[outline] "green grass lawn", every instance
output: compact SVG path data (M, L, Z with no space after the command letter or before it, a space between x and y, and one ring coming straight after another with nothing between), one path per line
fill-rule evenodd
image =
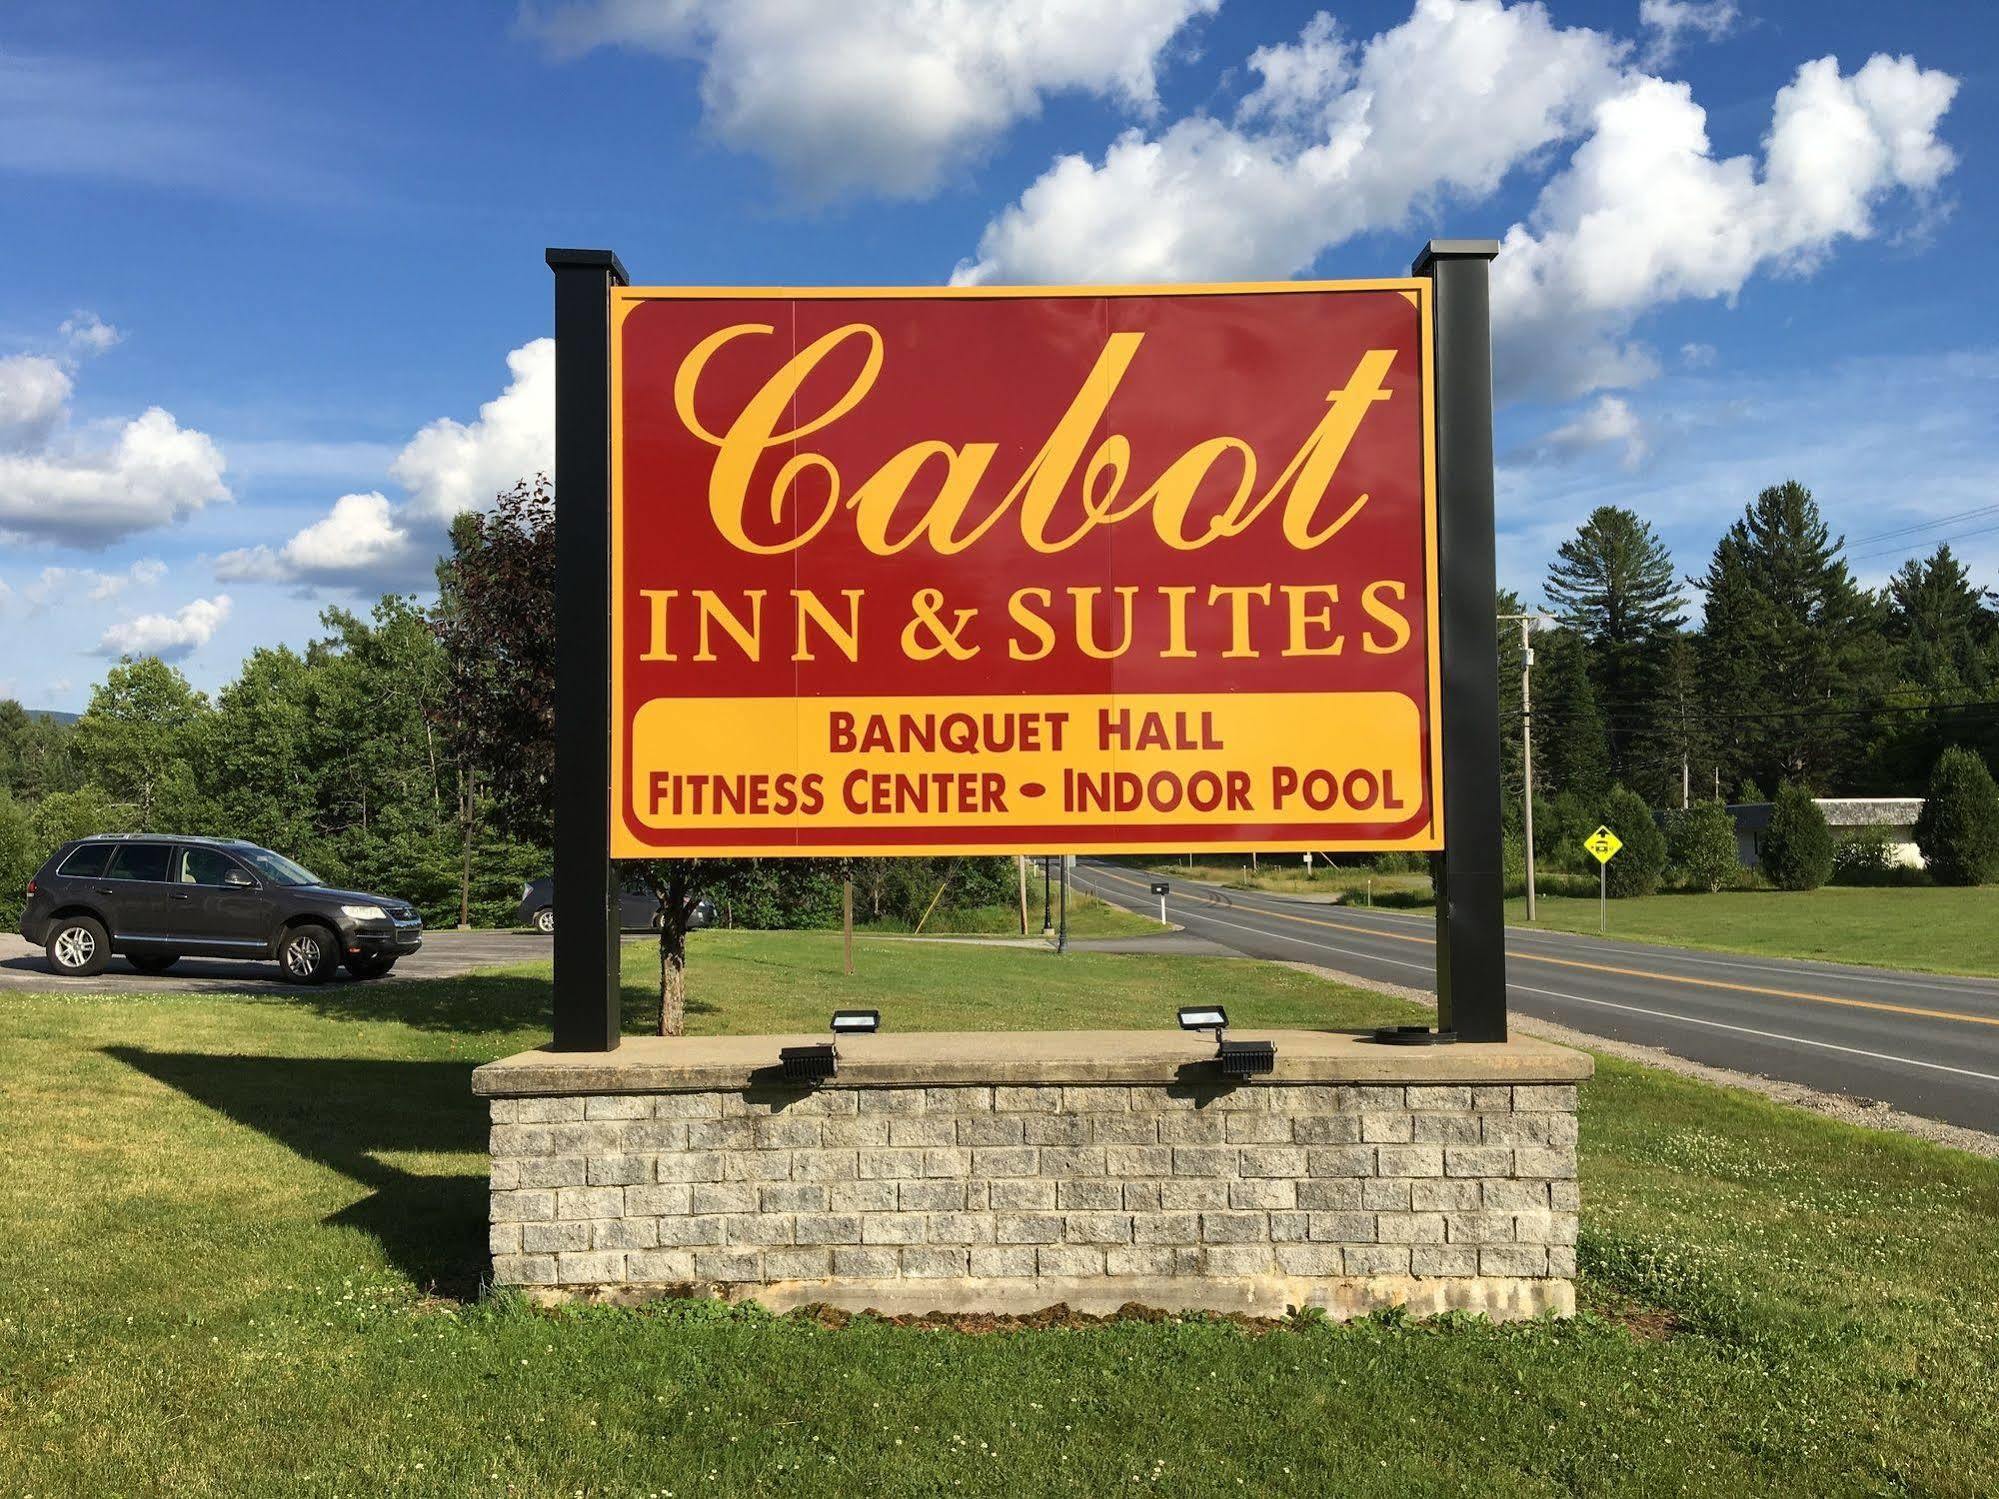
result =
M971 1336L859 1320L842 1330L708 1305L541 1313L511 1299L474 1299L484 1240L484 1112L467 1090L471 1066L546 1036L546 971L289 995L4 995L0 1014L0 1494L1112 1494L1990 1493L1999 1488L1999 1166L1609 1060L1583 1094L1583 1316L1568 1324L1301 1323L1260 1335L1202 1320ZM1361 1024L1408 1017L1407 1007L1271 966L862 940L856 981L840 976L837 936L699 933L692 948L695 1029L813 1028L860 991L900 1026L1166 1024L1181 997L1222 995L1248 1024ZM642 1019L648 952L628 948L628 1019Z
M1809 893L1761 890L1695 894L1666 894L1608 902L1609 936L1736 952L1971 975L1999 975L1999 887L1827 887ZM1538 927L1596 934L1599 916L1597 900L1545 895L1537 901ZM1524 901L1512 900L1507 907L1509 922L1525 925Z
M1068 929L1070 937L1114 937L1160 933L1163 929L1158 921L1071 889L1068 907ZM924 927L924 935L1021 935L1020 912L1017 903L939 910ZM1037 936L1042 932L1043 902L1038 881L1029 883L1028 935ZM905 925L883 922L867 924L862 930L885 932L907 931ZM1060 894L1058 885L1054 902L1059 913Z

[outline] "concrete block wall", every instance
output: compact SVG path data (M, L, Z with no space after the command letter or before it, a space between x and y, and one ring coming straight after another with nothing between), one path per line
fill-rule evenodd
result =
M494 1283L563 1293L698 1289L788 1306L815 1300L888 1309L1032 1309L1057 1300L1259 1309L1315 1304L1341 1314L1398 1302L1433 1310L1455 1305L1510 1315L1572 1310L1577 1216L1575 1085L1248 1084L1228 1090L1155 1083L1082 1086L831 1087L808 1093L756 1089L492 1098L491 1252Z

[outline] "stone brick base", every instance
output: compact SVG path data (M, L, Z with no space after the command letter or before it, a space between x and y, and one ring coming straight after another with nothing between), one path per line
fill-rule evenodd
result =
M714 1068L684 1068L685 1088L662 1088L658 1061L622 1079L646 1091L539 1092L523 1058L480 1071L480 1090L492 1094L491 1252L494 1283L568 1294L712 1293L783 1307L813 1302L888 1310L1034 1310L1061 1300L1088 1311L1125 1304L1274 1313L1309 1305L1343 1316L1397 1303L1424 1312L1461 1308L1506 1318L1572 1310L1577 1215L1575 1085L1568 1081L1254 1081L1226 1088L1181 1050L1156 1081L992 1083L896 1081L914 1071L905 1061L869 1070L845 1059L865 1046L844 1041L842 1075L818 1091L776 1090L747 1071L737 1086L715 1086ZM1588 1058L1555 1047L1506 1047L1373 1053L1369 1069L1586 1075ZM576 1083L616 1083L617 1052ZM946 1037L933 1037L946 1070L965 1070ZM1277 1034L1281 1060L1307 1050L1295 1037ZM1095 1055L1087 1070L1116 1073Z

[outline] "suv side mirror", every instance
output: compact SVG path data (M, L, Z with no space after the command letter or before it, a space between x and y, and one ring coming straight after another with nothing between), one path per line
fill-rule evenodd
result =
M225 886L239 888L253 888L254 882L249 875L239 868L230 868L225 871L222 882Z

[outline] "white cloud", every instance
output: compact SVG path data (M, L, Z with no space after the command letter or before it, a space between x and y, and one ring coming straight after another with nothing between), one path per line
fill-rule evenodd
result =
M1605 394L1569 422L1551 431L1544 439L1543 454L1561 461L1605 449L1614 449L1620 466L1630 472L1639 468L1650 450L1645 424L1624 398Z
M407 510L415 518L447 523L456 514L486 506L496 494L523 478L552 468L554 433L554 340L541 337L507 354L510 382L500 395L480 407L477 419L469 425L442 417L423 427L391 465L392 476L408 491Z
M0 445L24 448L40 447L63 415L74 386L71 378L55 360L36 355L21 354L0 358Z
M1515 387L1573 393L1636 381L1654 368L1650 352L1627 340L1634 321L1652 308L1676 300L1731 298L1761 269L1808 272L1842 239L1871 236L1873 207L1892 190L1931 193L1955 162L1935 131L1958 86L1947 74L1919 69L1912 59L1876 56L1850 76L1830 56L1806 63L1776 97L1762 161L1713 156L1702 111L1686 85L1637 75L1596 108L1591 135L1543 190L1530 220L1509 230L1493 270L1496 360Z
M348 494L337 499L326 517L301 530L277 550L263 545L226 552L216 559L215 574L220 581L286 581L342 583L384 578L401 579L420 561L408 531L394 521L389 500L379 492Z
M1098 163L1065 155L984 229L977 258L959 264L955 282L1160 281L1283 277L1308 269L1325 251L1363 232L1399 227L1448 203L1485 202L1511 173L1541 171L1552 147L1580 140L1570 159L1545 182L1529 220L1510 229L1492 275L1496 360L1503 394L1578 395L1650 379L1658 362L1631 334L1643 314L1675 299L1732 297L1760 270L1807 272L1842 239L1870 236L1875 208L1890 194L1933 195L1956 160L1936 133L1957 81L1905 58L1875 57L1849 76L1829 57L1806 63L1776 98L1762 160L1714 157L1692 90L1631 68L1629 43L1590 29L1557 29L1539 5L1483 0L1417 0L1409 20L1355 47L1321 15L1290 46L1260 49L1250 60L1261 81L1229 122L1197 114L1152 135L1127 131Z
M1702 342L1689 342L1682 345L1680 352L1682 364L1691 369L1707 368L1714 364L1718 356L1718 351L1714 345Z
M99 353L117 343L120 334L91 313L79 312L60 327L68 352L63 360L30 353L0 357L0 538L36 540L87 548L100 548L132 532L169 524L231 495L223 479L226 464L220 449L205 433L180 427L171 414L157 406L126 422L75 424L71 407L76 356Z
M231 611L231 600L226 593L211 598L196 598L173 614L147 614L113 624L105 630L98 646L99 653L111 657L155 655L165 660L181 659L208 642Z
M156 558L140 558L121 573L109 573L93 569L50 566L42 569L35 583L24 590L24 597L30 604L41 605L73 595L80 595L94 602L114 598L131 586L148 587L167 575L166 563Z
M1214 12L1220 0L848 0L833 12L815 0L579 0L544 10L524 9L524 24L560 56L614 44L700 62L703 120L719 141L767 158L794 189L815 201L857 192L919 198L936 190L950 169L992 145L1014 122L1035 114L1046 96L1070 90L1109 96L1143 112L1154 105L1159 54L1193 17Z
M1307 269L1325 249L1365 231L1399 225L1441 201L1481 201L1521 162L1582 128L1594 103L1617 85L1621 43L1588 29L1558 29L1539 5L1505 7L1496 0L1419 0L1407 21L1356 46L1342 39L1329 16L1316 16L1293 45L1261 48L1249 61L1262 82L1240 105L1233 124L1201 114L1180 120L1155 137L1133 130L1116 140L1101 164L1066 155L985 228L976 260L959 265L955 282L1160 281L1281 277Z
M60 325L59 332L71 350L80 355L100 355L123 340L124 335L121 329L102 321L96 313L88 310L79 310Z
M1640 27L1650 33L1643 55L1644 64L1648 67L1662 66L1675 55L1684 36L1695 33L1710 41L1720 40L1732 32L1740 17L1736 0L1641 0L1639 15Z
M389 471L406 492L399 504L378 491L342 495L327 514L276 547L261 545L225 552L215 560L215 574L219 581L276 581L381 589L422 583L455 515L487 506L498 493L553 468L554 342L542 337L508 354L509 382L499 395L482 405L472 423L441 417L422 428L389 464Z
M0 452L0 533L86 548L101 547L127 534L173 523L211 503L228 501L232 495L223 480L225 461L220 449L204 432L180 427L169 412L154 406L121 426L109 442L95 441L91 435L76 435L67 440L50 439L38 449Z

